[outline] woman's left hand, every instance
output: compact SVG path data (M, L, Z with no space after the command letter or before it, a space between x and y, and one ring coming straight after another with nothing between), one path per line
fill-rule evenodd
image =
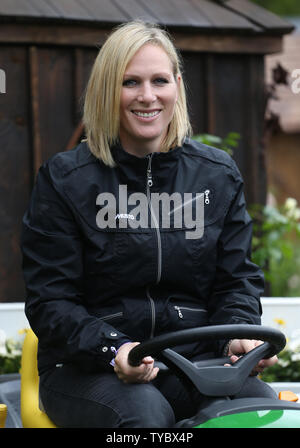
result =
M239 339L233 339L229 346L228 354L232 363L236 362L243 353L247 353L256 347L262 344L264 342L259 340ZM276 355L267 359L263 359L259 361L252 371L252 376L263 372L264 368L269 367L277 363L278 359Z

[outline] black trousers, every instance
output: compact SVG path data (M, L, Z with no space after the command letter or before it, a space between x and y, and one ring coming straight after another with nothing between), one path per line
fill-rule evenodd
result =
M199 393L190 393L176 376L169 372L160 372L155 380L146 384L126 384L119 380L115 373L87 374L71 366L65 365L43 373L40 378L40 396L42 404L48 416L58 427L99 428L166 428L173 427L177 421L193 416L205 401L205 397ZM270 386L255 377L248 377L244 387L235 398L250 397L262 397L277 398L276 394Z

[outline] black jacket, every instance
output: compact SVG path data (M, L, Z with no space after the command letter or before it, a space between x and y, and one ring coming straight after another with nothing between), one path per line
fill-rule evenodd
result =
M40 169L29 207L24 217L22 238L23 266L27 295L25 310L31 326L39 339L39 366L40 372L59 363L74 363L89 371L108 369L113 355L111 347L118 347L125 341L142 341L159 334L195 326L236 323L260 324L261 307L260 298L264 285L262 272L250 261L251 221L245 207L242 178L233 160L224 152L187 139L183 145L166 153L157 153L141 158L129 154L117 146L111 149L117 167L109 168L91 154L86 143L81 143L73 150L55 155ZM212 349L211 343L194 343L179 349L189 356ZM191 222L197 222L199 237L192 233ZM166 193L164 207L156 200ZM120 205L119 193L126 196ZM204 214L204 227L199 224L202 220L201 210Z

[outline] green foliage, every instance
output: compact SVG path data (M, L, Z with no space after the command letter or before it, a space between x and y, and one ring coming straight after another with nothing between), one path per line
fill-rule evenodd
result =
M252 0L252 2L276 14L280 16L300 16L300 4L299 0Z
M288 198L282 207L278 207L269 205L263 206L257 205L250 208L249 211L254 221L252 247L252 260L263 269L266 281L270 284L270 294L273 296L281 296L283 297L300 295L300 221L300 210L297 206L297 201L292 198Z
M200 134L193 136L193 139L207 145L216 147L223 150L232 156L233 152L233 149L237 147L239 142L240 136L240 134L233 132L229 132L225 138L222 138L214 135L208 134Z
M293 351L289 350L283 350L278 356L278 363L264 370L264 371L260 376L261 379L266 382L300 382L300 359Z
M289 339L286 348L278 355L278 363L264 370L264 371L260 376L264 381L269 382L300 382L300 330L295 330L292 334L290 340Z
M10 357L4 356L0 356L0 374L4 374L17 373L20 371L21 363L21 355L16 355L18 356Z
M0 374L18 373L20 369L21 365L22 342L15 342L10 339L5 339L4 340L5 336L1 330L0 351Z

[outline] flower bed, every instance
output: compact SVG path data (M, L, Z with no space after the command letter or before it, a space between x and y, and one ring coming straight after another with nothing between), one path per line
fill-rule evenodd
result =
M293 331L290 339L288 339L287 344L285 348L278 356L278 362L273 366L266 369L260 377L263 380L267 382L300 382L300 329Z
M22 340L15 341L12 339L6 337L6 333L0 329L0 374L6 374L15 373L19 372L21 364L22 346Z

